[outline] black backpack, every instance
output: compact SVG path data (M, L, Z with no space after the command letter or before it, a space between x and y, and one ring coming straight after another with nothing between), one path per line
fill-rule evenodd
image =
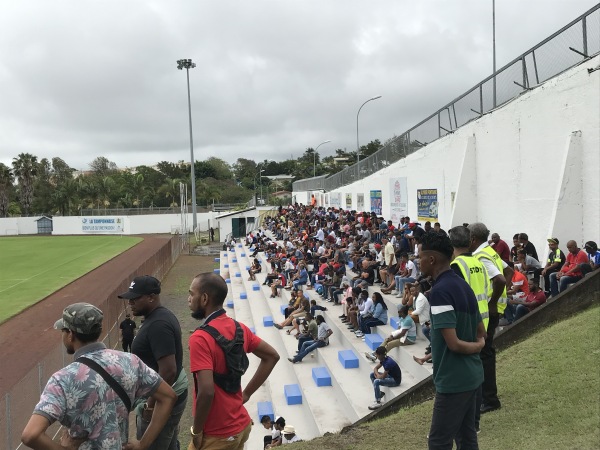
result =
M249 365L249 361L244 348L244 331L238 322L232 319L236 326L235 334L233 340L228 340L213 327L207 324L199 326L196 330L203 330L213 337L223 352L226 360L226 365L228 373L224 374L213 372L213 377L215 384L228 393L237 393L241 387L241 377L246 371Z

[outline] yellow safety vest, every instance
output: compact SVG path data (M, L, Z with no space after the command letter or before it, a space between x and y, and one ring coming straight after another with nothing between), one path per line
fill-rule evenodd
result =
M482 259L486 259L494 263L502 275L504 270L502 263L502 261L500 257L493 248L488 245L479 252L473 255L475 257L481 262ZM506 287L504 287L503 292L498 300L497 308L499 313L502 314L504 311L508 302ZM488 285L488 302L492 295L493 289L493 284L490 279L490 283Z
M476 258L472 256L460 255L453 260L451 264L457 266L460 270L465 280L469 285L473 291L477 300L478 307L484 325L487 331L489 320L488 297L488 291L489 279L486 271L482 263Z

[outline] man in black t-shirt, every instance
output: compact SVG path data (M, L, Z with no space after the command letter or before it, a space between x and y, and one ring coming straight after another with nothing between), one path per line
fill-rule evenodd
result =
M186 406L188 380L182 367L183 352L182 347L181 327L175 315L160 303L161 284L156 278L147 275L134 278L127 292L120 294L119 298L127 299L131 310L134 316L143 316L144 321L133 341L131 348L132 353L136 355L147 365L156 371L175 391L178 397L167 423L148 450L176 450L180 447L177 439L179 422ZM137 433L138 439L142 436L152 417L154 403L150 397L147 402L137 407L136 412Z
M131 352L131 345L133 341L135 335L136 323L130 318L130 314L127 313L125 319L120 324L122 347L124 352Z
M526 254L533 257L534 258L539 261L539 259L535 246L528 239L528 235L525 233L520 233L518 238L519 242L524 250L525 250Z

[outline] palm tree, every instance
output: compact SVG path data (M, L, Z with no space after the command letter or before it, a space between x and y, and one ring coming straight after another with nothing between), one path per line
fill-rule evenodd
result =
M13 184L14 178L13 174L10 168L4 164L0 162L0 217L8 217L9 206L10 204L10 194L13 188Z
M159 188L158 192L162 195L167 198L171 198L171 202L169 206L174 207L178 206L178 204L175 200L176 196L180 196L180 186L179 188L180 183L184 182L183 180L175 178L176 179L166 178L165 183Z
M33 199L33 188L35 176L37 175L37 157L28 153L22 153L18 155L18 157L14 158L12 163L14 175L18 179L20 199L22 205L26 216L29 214L29 209Z

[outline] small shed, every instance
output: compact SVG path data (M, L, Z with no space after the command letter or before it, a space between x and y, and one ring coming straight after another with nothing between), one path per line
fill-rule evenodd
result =
M37 225L37 230L38 234L52 234L53 228L53 222L52 218L45 216L41 216L40 218L36 219Z

